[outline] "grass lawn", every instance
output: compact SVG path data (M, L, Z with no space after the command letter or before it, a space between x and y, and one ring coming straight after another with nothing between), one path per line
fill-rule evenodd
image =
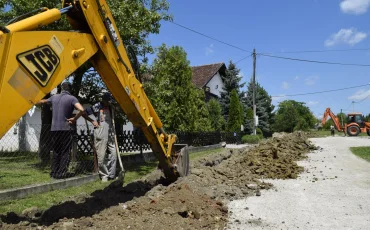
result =
M354 155L358 156L370 162L370 146L365 146L363 147L351 147L350 149Z
M92 182L76 187L69 188L35 195L25 198L16 200L0 201L0 213L4 213L12 211L19 213L23 211L24 209L36 206L41 209L45 209L62 201L68 199L68 197L75 196L79 194L89 194L97 190L104 189L110 183L103 183L99 181ZM125 184L129 183L149 173L157 167L158 162L147 163L137 164L125 167L126 171L125 178ZM192 160L197 158L202 157L219 152L222 148L221 148L193 153L190 153L190 159ZM44 178L44 181L50 180L48 174L44 177L42 177L42 172L38 173L37 169L32 169L31 166L27 166L30 168L25 171L31 174L32 170L36 170L34 173L36 173L35 177L40 179ZM19 180L18 184L14 187L17 187L23 183ZM0 165L0 170L3 170L3 165ZM33 175L29 175L28 179L30 179ZM3 173L0 171L0 175Z
M68 188L35 195L25 198L21 199L4 201L0 201L0 213L4 213L12 211L19 213L23 211L24 209L36 206L41 209L45 209L64 200L68 199L68 197L74 196L80 194L89 194L97 190L104 189L110 183L103 183L99 180L76 187ZM127 171L125 175L125 184L133 181L147 174L157 167L157 162L153 163L149 163L133 165L125 168Z
M190 153L189 157L191 161L192 160L200 157L208 156L208 155L216 153L221 151L224 148L216 148L218 149L214 149L203 151L198 152Z
M330 130L322 130L318 131L316 130L314 131L310 131L311 136L316 138L323 137L331 136ZM344 133L342 132L335 131L335 135L340 136L344 136ZM357 136L368 136L367 133L361 133Z
M49 171L50 172L49 167L43 168L37 166L38 160L35 153L23 152L25 153L1 153L0 160L0 190L7 189L24 186L28 184L32 184L46 182L50 181Z

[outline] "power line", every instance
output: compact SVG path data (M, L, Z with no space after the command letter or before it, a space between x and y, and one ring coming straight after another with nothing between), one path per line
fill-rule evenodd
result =
M370 84L363 84L365 85L361 85L349 87L337 89L322 91L306 93L296 94L286 95L270 96L273 97L283 97L302 96L307 95L318 94L332 92L345 90L350 89L362 87L370 85Z
M252 52L238 46L220 40L195 30L183 25L177 23L173 21L170 21L170 23L197 34L208 38L228 46L242 51L251 54L241 59L234 63L238 63L252 56ZM297 61L306 62L336 65L353 66L370 67L370 64L356 64L342 63L330 62L322 61L310 60L294 58L284 57L279 56L271 55L271 53L258 53L258 55L274 58ZM333 52L355 51L363 51L370 50L370 48L363 48L361 49L348 49L326 50L304 50L300 51L280 52L281 53L302 53Z
M362 48L360 49L345 49L327 50L310 50L294 51L290 51L272 52L265 52L260 54L268 54L283 53L317 53L334 52L340 52L357 51L366 51L370 50L370 48Z
M301 59L285 57L271 55L265 54L259 54L259 55L267 57L282 59L289 60L305 62L315 63L324 64L339 65L352 66L369 67L370 67L370 64L355 64L341 63L331 62L321 61L311 60Z
M349 106L348 105L347 109L344 110L349 110L350 106L351 108L352 103L352 101Z
M183 28L192 32L208 38L223 44L234 48L242 51L245 52L251 53L251 52L239 47L226 42L220 40L212 37L200 32L194 30L185 26L184 26L172 21L170 21L171 23Z
M249 55L235 62L234 64L236 64L242 61L243 61L248 58L252 57L252 53L251 55Z
M370 97L370 93L368 96L363 99L359 101L354 102L356 101L353 101L353 103L361 103Z

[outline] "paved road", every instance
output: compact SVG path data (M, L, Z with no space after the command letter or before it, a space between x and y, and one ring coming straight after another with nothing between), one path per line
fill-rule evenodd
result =
M234 201L229 204L229 209L232 213L229 222L229 229L348 229L370 229L370 163L352 154L348 148L352 146L370 146L370 139L353 137L329 137L323 138L311 139L313 143L323 148L322 152L318 151L311 153L308 160L298 163L305 167L305 171L295 180L270 180L277 190L261 191L262 195L248 198L243 200Z
M244 148L245 147L252 146L248 144L228 144L227 143L226 148L237 149Z

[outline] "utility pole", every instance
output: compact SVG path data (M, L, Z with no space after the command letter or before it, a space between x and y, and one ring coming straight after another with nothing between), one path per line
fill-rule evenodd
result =
M354 101L352 101L353 113L354 111Z
M253 135L256 135L256 125L257 127L256 120L256 106L255 102L256 92L255 83L256 67L256 51L254 48L253 55L253 78L252 82L253 92Z

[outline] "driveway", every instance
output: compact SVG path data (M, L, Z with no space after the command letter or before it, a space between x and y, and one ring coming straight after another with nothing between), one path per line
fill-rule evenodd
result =
M323 150L310 153L308 159L298 163L306 169L296 180L264 180L275 184L274 188L268 191L262 190L260 195L241 200L232 201L229 205L230 214L229 223L229 229L348 229L370 229L370 163L352 154L348 147L357 146L370 146L370 139L357 137L328 137L311 139L314 144L320 146Z

